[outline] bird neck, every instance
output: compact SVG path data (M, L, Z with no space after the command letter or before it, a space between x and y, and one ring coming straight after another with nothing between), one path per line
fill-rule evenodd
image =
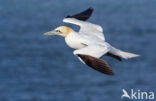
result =
M63 36L64 37L66 38L68 35L73 34L76 32L71 28L68 27L65 32Z

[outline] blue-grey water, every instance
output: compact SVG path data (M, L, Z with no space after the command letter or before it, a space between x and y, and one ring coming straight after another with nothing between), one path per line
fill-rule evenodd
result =
M121 99L122 89L126 89L129 93L131 89L156 92L156 54L155 56L156 48L156 0L0 0L0 101L114 101L129 100L127 99ZM105 35L107 41L117 48L130 52L140 54L141 57L131 59L120 62L114 59L107 57L103 57L110 65L115 73L115 76L107 76L95 71L84 65L72 54L73 50L66 45L63 38L55 36L51 37L47 36L43 36L43 33L51 30L61 25L67 25L77 30L79 28L68 24L63 24L62 19L69 14L74 14L83 11L89 7L93 7L95 10L89 21L100 25L103 27Z

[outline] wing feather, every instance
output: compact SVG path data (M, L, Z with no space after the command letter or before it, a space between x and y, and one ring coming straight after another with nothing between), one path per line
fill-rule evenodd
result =
M97 37L102 40L105 40L103 33L103 30L101 26L94 24L92 24L92 23L79 20L78 20L74 18L65 18L64 17L63 22L68 23L74 24L80 26L79 34L80 33L81 34L85 34L89 36L92 36Z
M83 62L90 67L102 73L110 75L114 75L114 73L110 67L104 60L93 57L88 55L78 54L77 53L78 58L79 56Z
M108 53L104 55L112 57L120 61L122 61L122 58L119 56L113 54L109 52Z
M108 48L110 47L98 45L90 45L83 48L79 49L78 49L73 52L75 54L73 55L82 54L92 56L98 58L99 58L104 55L108 52L109 52L110 49Z
M93 8L89 7L91 8L89 8L86 10L80 13L73 15L71 16L69 15L65 18L76 18L76 19L85 21L90 18L91 15L93 11Z

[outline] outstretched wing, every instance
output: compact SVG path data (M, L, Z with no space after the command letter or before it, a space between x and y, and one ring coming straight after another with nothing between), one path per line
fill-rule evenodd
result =
M91 8L89 8L86 10L80 13L73 15L71 16L69 15L65 18L76 18L76 19L85 21L90 18L91 15L93 11L93 8L89 7Z
M109 52L108 53L104 55L112 57L120 61L122 61L122 58L119 56L113 54Z
M80 26L80 28L79 33L84 35L96 37L100 39L105 41L104 35L103 34L103 30L101 26L94 24L92 24L92 23L79 20L78 20L74 18L65 18L64 17L63 22L68 23L74 24Z
M114 73L110 67L104 60L93 57L88 55L78 54L77 55L80 59L81 57L81 59L85 64L94 69L102 73L110 75L114 75Z
M75 50L73 53L74 55L81 54L88 55L94 57L99 58L104 55L108 52L109 52L110 48L109 50L109 47L100 45L95 44L97 45L90 45L80 49ZM83 43L82 42L82 44L83 44Z
M87 46L84 48L83 48L76 50L73 52L75 56L76 55L80 60L80 61L92 68L96 70L105 74L112 75L114 74L109 66L104 60L100 59L99 59L102 55L106 54L109 50L109 48L98 45L90 45L92 46Z

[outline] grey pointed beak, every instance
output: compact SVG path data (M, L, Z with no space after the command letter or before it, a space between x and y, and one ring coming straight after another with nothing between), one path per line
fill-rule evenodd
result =
M46 35L44 36L52 35L56 35L58 34L54 31L49 31L51 32L47 32L42 35Z

